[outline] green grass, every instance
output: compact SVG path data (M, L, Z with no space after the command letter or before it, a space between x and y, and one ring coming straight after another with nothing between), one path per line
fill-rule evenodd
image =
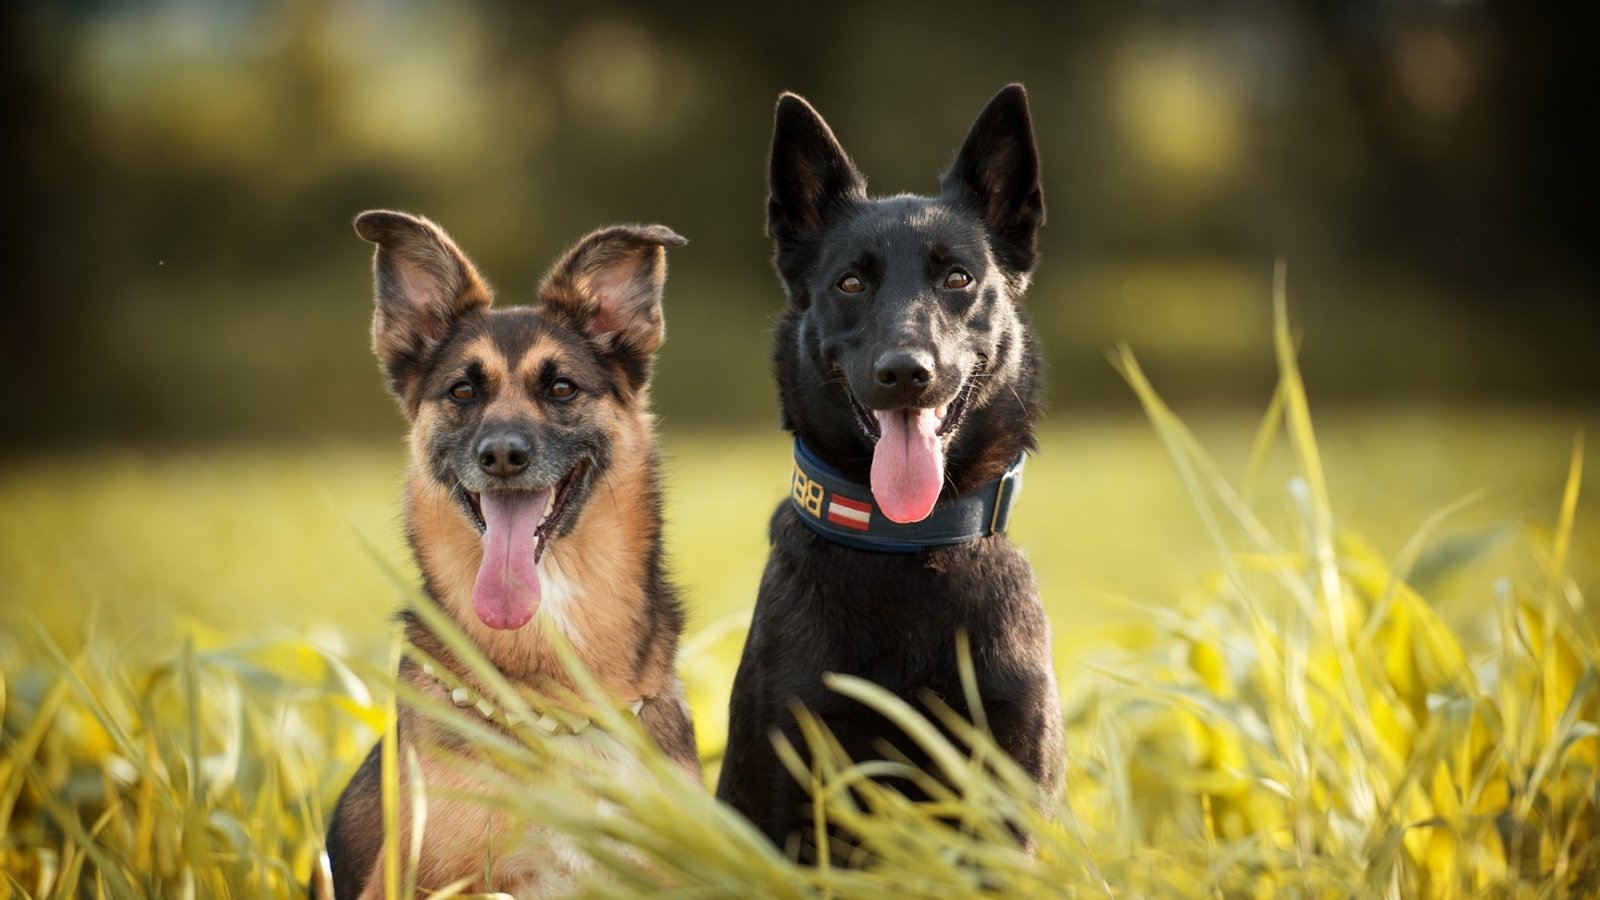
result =
M795 869L696 787L667 778L661 758L644 752L638 768L593 766L561 744L495 742L494 762L522 787L494 799L513 814L556 824L615 872L597 896L681 891L696 896L967 895L987 886L1021 896L1581 896L1595 890L1600 858L1595 617L1584 604L1600 577L1600 542L1573 435L1600 423L1593 412L1499 409L1334 411L1311 422L1285 330L1274 340L1284 377L1266 420L1217 412L1197 417L1193 432L1164 406L1127 355L1119 359L1150 419L1061 416L1044 431L1013 529L1032 556L1056 630L1057 661L1070 718L1068 792L1048 817L1035 813L1030 786L974 731L953 748L927 731L923 714L848 679L836 686L902 719L944 766L941 803L919 808L863 783L816 722L808 726L819 809L865 842L878 863L865 869ZM0 895L285 896L305 883L333 797L388 715L391 612L411 596L396 510L402 449L337 446L13 461L0 481L0 689L5 724L0 751ZM720 752L729 682L765 552L765 522L785 485L787 446L778 435L666 434L670 555L693 616L682 664L708 759ZM1029 861L1005 838L1010 820L1039 838L1039 859Z

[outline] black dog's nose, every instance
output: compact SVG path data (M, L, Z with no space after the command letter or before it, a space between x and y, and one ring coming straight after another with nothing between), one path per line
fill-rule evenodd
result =
M930 353L924 350L894 349L879 355L874 367L874 377L880 396L887 401L901 403L913 400L925 390L932 380L933 359Z
M477 447L477 456L480 467L489 475L499 477L512 477L526 470L530 461L530 444L524 436L511 432L496 432L482 438Z

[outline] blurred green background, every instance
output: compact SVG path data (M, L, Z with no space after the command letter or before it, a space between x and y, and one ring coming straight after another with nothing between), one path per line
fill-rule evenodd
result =
M1461 535L1555 512L1574 432L1600 423L1600 268L1592 244L1595 146L1574 123L1592 99L1591 35L1534 4L1477 0L1076 4L923 2L756 4L19 0L2 8L9 298L0 331L0 373L13 388L0 424L0 602L77 629L91 607L122 635L188 615L224 629L331 623L386 635L381 614L398 599L364 551L401 558L397 510L403 424L367 350L371 251L349 228L356 211L391 206L441 221L511 303L529 300L543 267L570 241L601 222L661 221L692 239L673 254L656 399L667 441L672 546L698 624L750 604L765 548L761 530L788 472L767 359L769 326L782 301L762 232L765 155L775 95L795 89L820 108L879 193L930 191L979 107L1006 81L1028 85L1044 164L1049 221L1029 305L1050 363L1051 418L1015 531L1037 561L1059 632L1104 617L1107 593L1168 603L1202 566L1204 539L1106 349L1127 340L1158 385L1239 474L1275 378L1269 333L1272 264L1284 257L1308 385L1323 422L1337 501L1392 554L1427 513L1482 485L1498 488L1456 527ZM1595 529L1580 514L1578 577L1594 579Z

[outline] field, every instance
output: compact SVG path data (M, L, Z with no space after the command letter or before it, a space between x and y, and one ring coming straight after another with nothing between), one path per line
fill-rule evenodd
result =
M1314 443L1297 381L1288 377L1265 441L1258 416L1209 410L1187 417L1192 435L1147 391L1148 416L1058 412L1029 463L1012 533L1033 558L1056 630L1056 660L1072 725L1070 791L1053 823L1028 817L1027 790L998 764L962 770L961 829L884 797L831 793L823 806L840 822L876 838L877 868L800 871L786 865L710 802L670 786L621 800L637 829L571 814L571 790L607 792L617 775L591 772L505 801L531 817L564 822L597 857L622 840L654 863L647 875L617 858L610 892L867 896L905 889L956 896L997 884L1018 895L1403 896L1581 896L1597 887L1596 618L1583 599L1600 595L1600 517L1573 461L1576 435L1600 433L1594 410L1371 408L1319 412ZM410 598L396 509L402 448L387 446L251 447L11 460L0 477L0 696L6 723L0 754L0 897L67 890L123 896L292 894L304 885L331 800L386 718L392 613ZM671 559L692 616L683 662L710 772L721 750L725 696L765 551L764 524L787 483L787 445L776 433L664 433ZM1039 862L1022 860L1003 837L1008 816L1042 837ZM830 760L817 733L819 792L849 780L848 760ZM535 771L555 750L507 747L506 766Z
M102 455L90 460L36 458L13 461L0 476L0 589L8 624L23 610L43 621L57 640L75 646L89 621L125 653L167 652L190 623L218 635L314 635L376 659L387 651L385 619L402 601L377 559L410 570L399 522L399 487L405 452L398 437L391 446L252 447ZM1137 415L1079 417L1065 411L1044 428L1040 453L1029 460L1012 533L1033 558L1061 643L1062 670L1070 676L1078 642L1093 647L1092 626L1115 625L1126 613L1118 598L1168 606L1217 566L1201 523L1155 432ZM1554 518L1576 432L1600 433L1600 412L1507 409L1398 408L1324 413L1317 420L1337 515L1391 557L1431 513L1482 489L1485 493L1445 524L1446 537ZM669 555L691 615L691 633L751 606L765 554L765 524L787 487L788 443L773 432L665 433ZM1228 473L1245 476L1258 419L1250 414L1194 416L1193 428ZM1580 515L1573 573L1587 586L1600 577L1600 517ZM1288 516L1286 448L1279 447L1257 490L1266 515ZM1508 561L1482 561L1485 580Z

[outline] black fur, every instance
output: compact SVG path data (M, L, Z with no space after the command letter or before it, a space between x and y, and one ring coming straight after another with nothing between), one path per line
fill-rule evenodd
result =
M818 114L800 97L785 93L778 103L771 156L768 231L776 244L775 265L790 299L776 327L774 357L784 425L848 478L867 484L876 436L864 411L945 404L969 390L966 410L947 437L944 498L963 495L1001 474L1034 441L1041 365L1019 301L1035 262L1035 235L1045 213L1025 91L1013 84L996 95L980 114L935 197L867 198L863 179ZM790 705L796 701L825 720L854 760L882 757L884 741L918 762L926 760L891 724L823 686L825 671L862 675L918 705L925 690L967 714L957 672L957 634L968 634L985 714L999 743L1052 794L1060 787L1063 762L1061 712L1051 661L1050 631L1030 567L1022 553L1002 534L904 556L852 550L815 535L784 502L771 520L772 548L731 698L728 748L717 791L782 847L799 835L802 859L812 855L806 793L777 761L768 736L775 728L802 747ZM884 360L900 353L925 362L926 385L884 385Z

